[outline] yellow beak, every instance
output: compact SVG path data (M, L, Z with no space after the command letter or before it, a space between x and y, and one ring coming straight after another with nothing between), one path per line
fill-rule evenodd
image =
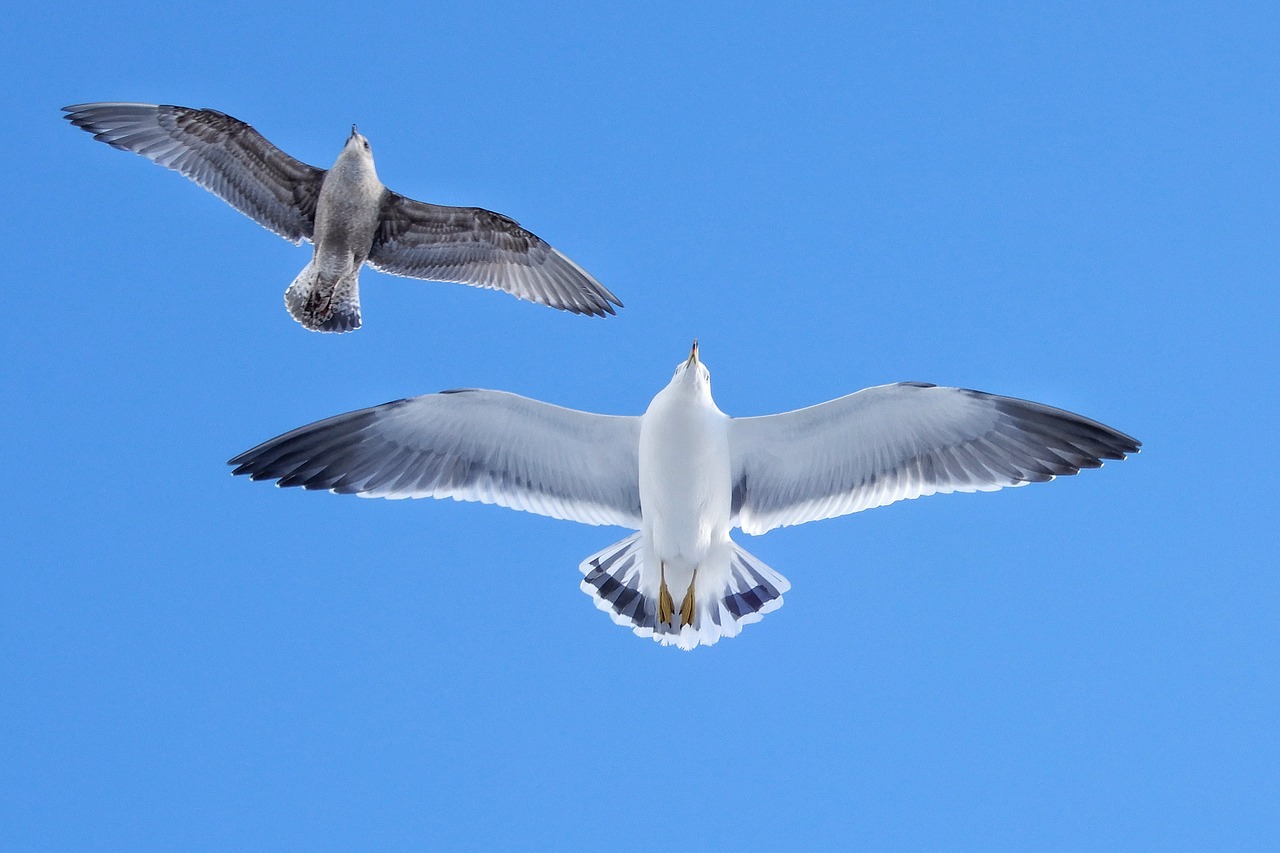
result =
M698 353L699 347L698 342L695 338L693 342L690 355L686 365L693 365L699 363Z

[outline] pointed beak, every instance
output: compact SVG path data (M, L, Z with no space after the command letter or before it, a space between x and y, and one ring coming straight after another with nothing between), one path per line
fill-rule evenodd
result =
M693 342L690 355L686 365L692 366L699 363L698 353L699 349L698 341L695 339Z
M351 133L349 139L355 138L358 134L357 126L353 122Z

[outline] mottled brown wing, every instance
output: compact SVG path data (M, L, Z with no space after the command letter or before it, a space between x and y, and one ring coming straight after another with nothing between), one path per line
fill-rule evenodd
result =
M295 243L312 239L317 199L325 171L302 163L274 146L247 124L221 112L176 106L129 103L91 103L64 107L68 121L110 146L138 154L182 174L265 227Z
M621 307L621 302L581 267L507 216L480 208L440 206L419 202L387 190L383 203L380 223L368 261L371 266L390 274L502 290L521 298L575 313L601 316L614 313L614 306Z

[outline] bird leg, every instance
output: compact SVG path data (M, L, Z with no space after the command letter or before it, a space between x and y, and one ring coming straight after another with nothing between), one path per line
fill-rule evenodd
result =
M695 609L695 605L694 584L696 580L697 569L695 568L681 607L681 626L688 626L693 624Z
M658 621L662 624L666 624L671 622L674 614L674 606L671 594L665 580L665 563L660 563L660 584L658 606Z
M330 287L325 290L318 287L310 295L308 302L311 314L319 319L327 319L332 312L332 301L336 291L336 287Z

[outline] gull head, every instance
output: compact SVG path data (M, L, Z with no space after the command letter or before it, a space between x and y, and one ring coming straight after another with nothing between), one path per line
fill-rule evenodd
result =
M710 394L710 376L708 368L699 360L699 346L698 341L694 339L688 359L677 365L671 382L673 386L678 385Z
M350 149L354 146L356 151L362 151L366 153L371 157L371 148L368 139L359 133L355 124L353 123L351 133L346 143L345 148Z

